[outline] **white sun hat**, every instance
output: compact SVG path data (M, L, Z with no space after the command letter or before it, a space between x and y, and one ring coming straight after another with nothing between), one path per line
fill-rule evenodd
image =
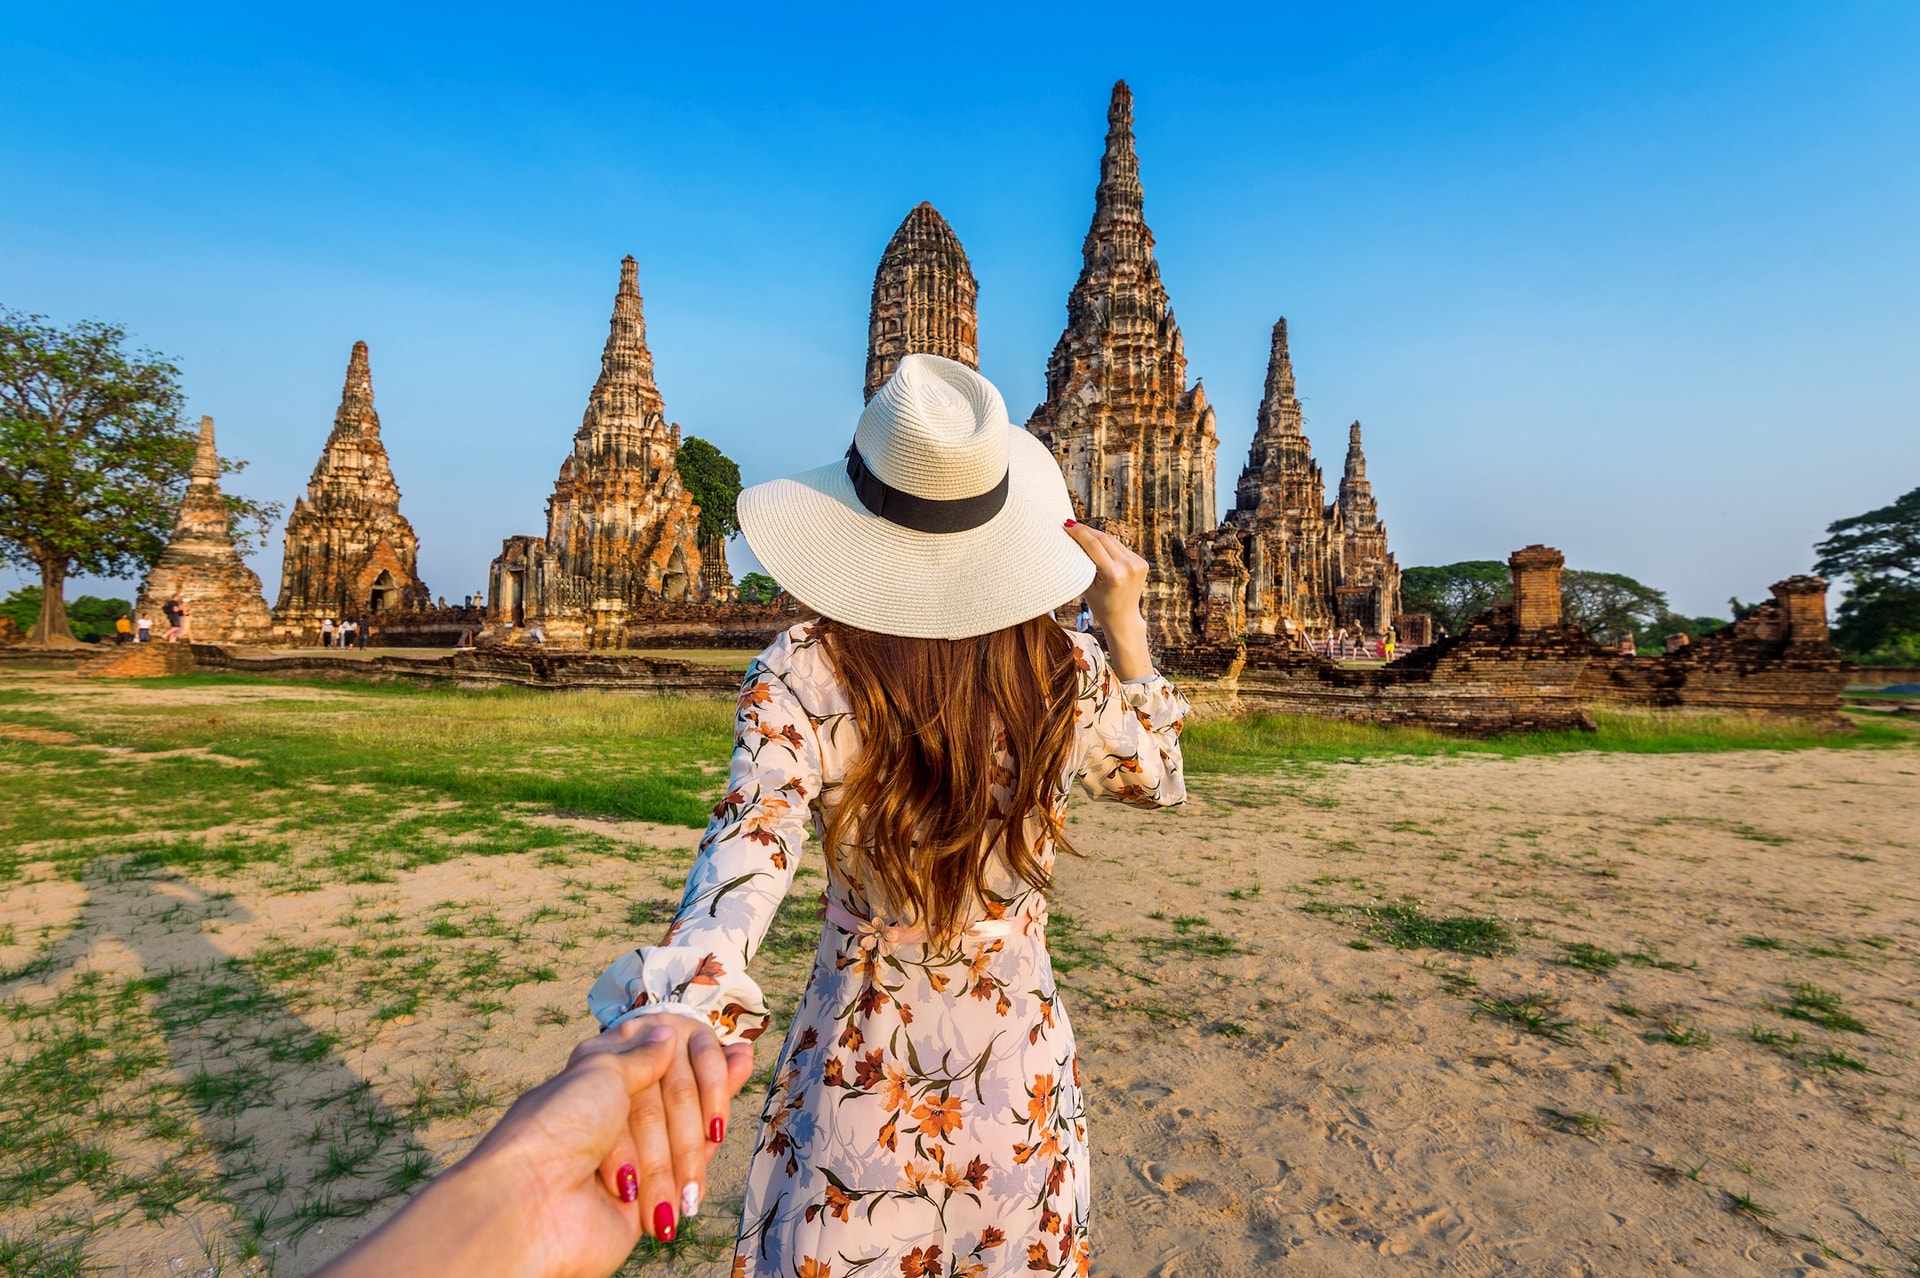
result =
M1075 516L1064 479L1049 449L1010 422L1000 392L985 378L957 362L927 354L909 354L866 406L844 460L742 490L737 507L742 531L753 554L784 589L824 616L854 627L902 637L954 639L981 635L1040 616L1080 596L1093 581L1095 566L1062 526Z

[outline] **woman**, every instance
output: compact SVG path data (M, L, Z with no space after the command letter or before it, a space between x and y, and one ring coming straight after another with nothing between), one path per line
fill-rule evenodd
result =
M845 461L742 492L738 508L744 534L763 567L821 617L787 630L750 666L740 699L732 770L665 940L620 958L595 984L588 1001L604 1026L653 1015L693 1019L679 1090L663 1081L681 1206L696 1208L710 1149L692 1149L726 1066L735 1068L771 1018L746 966L795 875L809 822L829 850L820 950L775 1070L752 1159L733 1273L738 1276L1086 1274L1090 1255L1086 1118L1072 1031L1056 991L1045 941L1046 890L1073 780L1092 794L1151 808L1184 800L1178 735L1187 704L1152 668L1140 606L1147 564L1114 538L1076 524L1059 467L1043 445L1009 422L999 393L974 371L935 356L910 355L865 409ZM1056 623L1051 613L1084 593L1112 652ZM642 1196L656 1237L672 1237L675 1204L664 1186Z

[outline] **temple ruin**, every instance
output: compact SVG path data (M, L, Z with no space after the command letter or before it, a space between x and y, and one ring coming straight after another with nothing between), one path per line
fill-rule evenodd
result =
M427 606L430 594L417 573L418 539L399 507L400 495L382 439L372 388L367 343L354 343L334 424L304 492L296 501L286 526L280 595L273 611L275 633L285 642L310 642L324 620L365 619Z
M1188 386L1183 340L1153 252L1132 128L1132 96L1124 80L1114 86L1092 222L1083 246L1083 267L1068 300L1068 324L1048 363L1047 398L1026 425L1056 453L1081 519L1120 535L1149 560L1147 609L1152 636L1162 647L1221 641L1246 633L1322 637L1335 626L1380 637L1397 623L1399 576L1369 483L1358 422L1351 427L1344 475L1331 504L1304 430L1284 318L1276 324L1256 433L1236 490L1236 506L1223 522L1215 515L1216 419L1200 382Z
M681 427L667 422L646 335L636 259L624 257L601 368L570 455L562 463L547 507L547 535L510 537L490 567L487 635L501 638L513 628L537 629L545 641L567 646L616 647L625 643L628 620L656 605L699 600L707 587L698 540L698 508L680 481L677 464Z
M176 595L187 607L189 636L214 643L262 643L270 638L272 619L262 592L261 579L245 563L231 535L228 503L220 488L221 464L216 449L213 417L203 415L189 480L168 545L140 588L134 615L153 618L158 638L166 633L161 608Z
M1051 448L1067 480L1078 518L1094 526L1119 531L1151 565L1145 603L1151 633L1162 642L1183 642L1191 635L1194 592L1189 574L1188 538L1211 532L1218 522L1214 499L1216 418L1199 383L1187 386L1185 348L1153 251L1154 240L1143 216L1143 192L1132 130L1132 94L1123 80L1114 86L1092 222L1083 244L1083 266L1067 300L1068 323L1047 364L1047 398L1031 415L1026 428Z
M909 212L888 243L877 268L871 296L864 396L868 400L892 376L904 354L930 352L978 370L977 284L967 257L953 229L930 203L922 202Z

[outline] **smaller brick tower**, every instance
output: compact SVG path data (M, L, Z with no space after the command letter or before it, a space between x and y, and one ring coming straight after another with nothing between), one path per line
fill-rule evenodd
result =
M1550 630L1561 626L1563 618L1560 579L1565 556L1557 549L1535 544L1516 551L1509 557L1508 565L1512 573L1514 627L1520 633Z
M267 641L272 624L259 577L245 563L229 532L227 502L219 486L221 467L215 444L213 418L203 415L190 479L168 546L144 582L136 604L136 615L152 617L159 634L164 634L161 609L169 599L177 595L188 609L188 637L207 643L255 643Z
M417 569L418 539L399 507L400 495L381 436L381 424L375 408L367 343L353 345L333 426L304 493L296 501L286 527L281 590L274 612L275 626L287 637L303 640L316 634L323 619L358 619L424 605L429 597Z
M911 210L892 236L879 262L872 289L864 396L870 400L896 369L902 356L912 353L928 353L951 359L977 371L977 284L965 252L949 224L930 203L922 202Z

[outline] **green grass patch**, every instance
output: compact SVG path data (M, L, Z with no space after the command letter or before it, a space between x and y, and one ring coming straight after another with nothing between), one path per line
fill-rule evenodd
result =
M1821 1026L1830 1030L1863 1034L1870 1033L1865 1024L1845 1009L1838 993L1811 983L1801 983L1794 986L1786 1003L1773 1005L1774 1010L1783 1016Z
M1308 716L1261 714L1189 722L1182 737L1188 771L1197 774L1243 774L1269 770L1277 763L1334 763L1372 757L1450 757L1488 754L1509 758L1593 751L1633 753L1686 753L1749 749L1793 749L1913 744L1917 736L1896 725L1858 721L1851 732L1829 732L1800 721L1596 708L1596 732L1553 732L1468 738L1419 727L1389 727Z
M1512 952L1514 942L1511 928L1499 918L1464 914L1430 915L1420 900L1410 897L1387 903L1342 904L1314 901L1300 907L1304 912L1357 919L1367 937L1399 949L1432 949L1485 957Z
M1610 973L1623 960L1621 955L1599 946L1584 942L1564 944L1565 953L1560 961L1565 965L1598 974Z
M1470 1000L1479 1012L1524 1031L1561 1043L1570 1043L1575 1022L1558 1017L1558 1002L1543 994L1531 994L1517 999L1488 996Z

